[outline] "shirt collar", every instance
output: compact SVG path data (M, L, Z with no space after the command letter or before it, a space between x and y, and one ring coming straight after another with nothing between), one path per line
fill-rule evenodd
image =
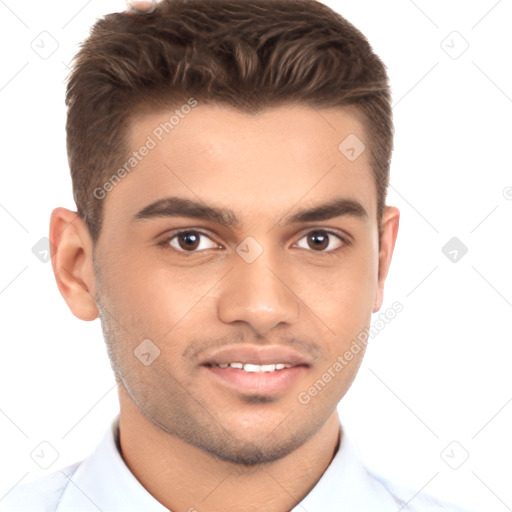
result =
M70 481L61 497L56 512L80 511L123 511L168 512L168 510L149 493L135 477L122 458L119 447L119 414L112 422L100 443L92 455L83 461L73 475L69 477ZM364 467L360 459L356 448L343 429L339 449L322 477L303 500L293 508L291 512L310 512L322 510L322 512L338 512L341 508L354 512L376 510L380 512L396 512L396 502L383 485L373 478Z
M119 448L119 415L117 415L112 422L100 443L90 457L84 460L73 475L62 496L58 506L55 512L82 511L120 511L168 512L170 511L154 498L135 477L122 458Z
M363 465L356 446L343 427L339 449L330 464L318 482L309 493L291 512L311 512L315 511L330 512L338 512L343 509L352 512L366 512L376 510L380 512L397 512L397 501L384 485L374 478Z

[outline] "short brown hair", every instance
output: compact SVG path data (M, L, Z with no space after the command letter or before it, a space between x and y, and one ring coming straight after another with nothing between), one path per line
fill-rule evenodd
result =
M355 105L358 114L362 114L370 152L370 163L377 190L377 211L379 230L387 191L394 132L389 85L385 66L362 33L339 14L317 0L162 0L152 14L112 13L97 21L75 57L67 86L67 148L77 212L84 220L95 243L101 231L103 201L94 194L95 188L104 183L127 157L130 150L127 143L128 119L140 108L168 108L192 97L201 102L227 105L251 113L286 104L304 104L317 108Z

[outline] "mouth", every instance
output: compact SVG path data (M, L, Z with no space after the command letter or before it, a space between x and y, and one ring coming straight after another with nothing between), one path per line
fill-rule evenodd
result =
M292 367L292 365L287 363L276 363L259 365L259 364L246 363L236 362L231 363L211 364L205 365L214 368L233 368L247 372L254 373L264 373L278 371Z
M278 395L290 391L297 382L310 368L312 364L312 358L298 352L290 346L274 345L262 345L245 344L224 346L212 353L206 355L199 365L204 370L212 385L219 386L223 389L240 394Z
M207 375L214 386L219 386L222 388L238 394L253 395L279 395L291 391L301 376L307 371L309 366L304 364L294 365L287 363L275 363L259 365L254 363L232 362L233 363L210 364L205 364L201 366L207 371Z

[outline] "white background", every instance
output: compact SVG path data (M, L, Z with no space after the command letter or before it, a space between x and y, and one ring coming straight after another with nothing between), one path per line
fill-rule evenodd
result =
M512 415L511 329L512 323L512 168L510 152L512 141L511 2L494 0L473 2L432 0L356 1L325 1L361 30L386 64L392 85L396 134L388 202L401 210L401 222L382 312L398 299L405 309L372 340L357 380L339 407L343 423L356 440L368 467L412 488L411 497L421 490L487 512L512 510L512 444L510 438ZM47 234L50 212L56 205L74 209L65 145L65 83L67 67L97 16L125 9L122 0L71 0L55 2L0 0L0 67L1 157L0 218L1 239L0 300L2 343L0 362L0 483L4 493L21 481L29 481L45 473L30 456L42 440L50 443L60 455L47 473L86 457L99 441L118 409L117 396L98 321L81 322L69 312L55 285L50 263L42 263L31 250ZM454 235L466 245L469 252L454 264L441 249ZM33 50L43 30L52 36L57 51L44 60ZM466 451L469 457L457 470L451 468L462 461Z

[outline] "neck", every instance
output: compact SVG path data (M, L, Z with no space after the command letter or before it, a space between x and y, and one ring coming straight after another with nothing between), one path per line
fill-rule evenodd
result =
M288 512L301 501L317 483L331 462L339 446L341 431L338 415L336 410L312 437L292 453L274 462L248 467L221 460L161 429L142 413L134 403L120 391L121 405L119 425L122 456L129 469L150 494L172 512L223 512L227 510L234 512L251 512L265 510Z

